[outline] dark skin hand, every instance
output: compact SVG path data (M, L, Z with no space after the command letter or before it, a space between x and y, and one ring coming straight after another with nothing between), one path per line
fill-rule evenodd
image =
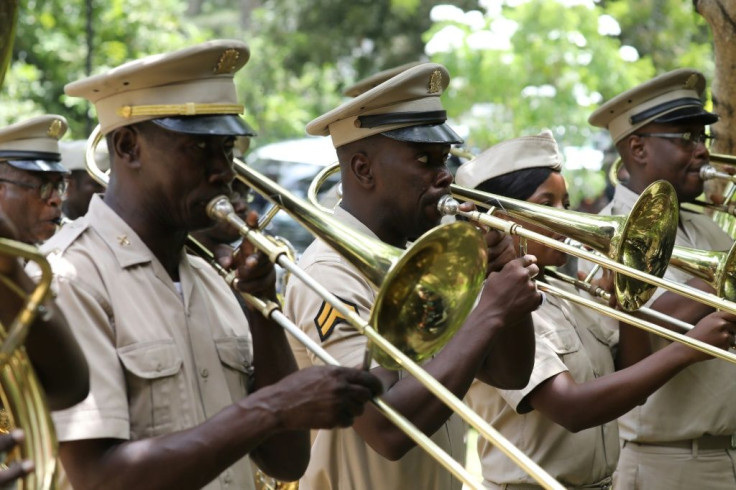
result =
M134 441L114 439L91 439L60 443L60 454L68 477L75 489L114 488L126 489L163 488L190 489L201 488L246 454L251 453L264 471L281 480L296 480L305 471L309 456L308 429L349 425L367 400L380 393L380 382L369 373L345 368L321 367L294 372L294 361L279 325L252 314L251 328L254 345L254 392L232 404L201 424L186 430ZM122 127L107 136L114 169L104 198L106 203L133 228L162 264L173 280L177 280L180 257L189 229L208 225L203 209L205 201L218 194L226 193L234 175L232 169L232 137L189 135L169 132L150 123ZM274 298L274 266L246 244L239 258L222 259L225 264L237 268L240 288L267 298ZM156 207L144 205L147 200L153 200L167 212L158 212ZM276 451L276 441L285 441Z
M58 410L70 407L84 400L89 390L89 375L86 360L63 315L52 300L47 300L43 306L52 314L47 321L38 316L30 327L24 344L36 374L45 392L47 401L51 410ZM2 254L0 258L0 272L28 294L35 289L35 284L26 274L17 258ZM0 281L0 296L3 300L0 310L0 321L8 328L26 301ZM17 235L12 224L0 213L0 236L13 239Z
M75 489L125 489L129 488L152 489L164 488L197 489L207 484L226 468L276 435L317 428L348 427L361 412L365 402L380 392L380 385L371 374L352 369L329 367L314 367L291 374L275 384L263 388L223 410L200 425L190 429L157 437L134 441L124 441L113 439L93 439L61 443L60 454L66 471ZM300 475L272 475L288 480L297 479Z
M7 469L0 470L0 485L7 485L29 474L34 470L35 466L33 462L28 459L23 461L15 461L10 464ZM0 452L4 456L15 447L23 442L25 438L23 431L20 429L16 429L11 432L6 434L0 434Z
M492 361L504 358L492 356L493 346L501 332L515 332L516 338L515 343L520 343L519 336L527 336L526 328L530 330L531 344L533 349L533 327L519 321L517 315L533 310L539 305L540 296L529 277L536 274L538 269L531 256L509 262L501 271L490 275L478 306L470 315L463 326L440 352L433 359L422 366L426 371L457 396L462 398L478 373L485 372L484 366L489 366L492 371L486 379L498 375ZM409 375L399 380L397 372L378 367L370 370L382 380L385 391L384 400L398 410L427 435L437 431L451 414L450 409L433 395L419 382ZM413 447L413 442L372 407L368 405L364 415L356 419L353 427L371 447L390 460L397 460ZM508 347L499 345L499 349L507 355Z
M643 330L621 322L620 329L619 351L616 365L622 368L627 367L650 355L653 351L650 334ZM685 298L675 293L665 292L652 304L651 308L694 325L712 313L714 309L697 301ZM708 293L713 293L713 289L705 282L697 278L693 278L685 283L690 286ZM656 319L651 319L651 321L681 333L678 329L672 328L669 324L661 322Z

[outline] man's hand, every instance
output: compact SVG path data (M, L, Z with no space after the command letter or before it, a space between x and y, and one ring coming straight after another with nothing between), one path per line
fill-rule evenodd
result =
M249 398L263 393L264 399L258 403L267 405L269 409L277 414L281 427L285 430L302 430L322 428L345 427L352 425L354 418L362 414L365 403L382 392L383 388L379 379L368 371L332 366L316 366L297 371L275 384L258 391Z
M236 269L238 280L237 286L240 291L246 292L261 298L276 300L276 273L273 265L265 254L257 250L248 240L244 239L240 247L235 251L227 245L217 246L213 252L217 260L223 267ZM258 214L254 211L250 211L246 217L246 222L251 228L256 228L258 223Z
M701 319L696 325L694 329L687 333L687 335L719 348L726 350L736 345L736 316L730 313L724 312L714 312ZM683 348L687 349L688 353L692 358L691 363L712 359L710 355L683 345Z
M487 260L486 275L494 272L498 272L509 262L517 258L512 238L503 232L478 223L473 223L483 231L486 245L488 261ZM471 211L476 208L474 204L469 202L464 202L459 207L464 211Z
M0 485L6 485L30 473L34 470L34 466L33 462L29 460L17 461L9 465L6 469L0 470ZM16 429L6 434L0 434L0 451L4 456L18 444L23 442L25 436L22 430Z
M500 272L494 272L489 275L482 293L478 307L503 315L502 324L513 324L515 319L533 311L541 304L542 298L533 279L539 274L539 268L536 263L536 257L532 255L525 255L506 264Z

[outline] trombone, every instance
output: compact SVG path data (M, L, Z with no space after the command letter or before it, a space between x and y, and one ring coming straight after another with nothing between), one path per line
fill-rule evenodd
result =
M496 201L505 214L515 216L571 237L600 251L605 250L616 258L620 256L639 267L646 266L662 275L672 252L677 223L677 208L672 187L668 183L660 182L645 190L629 218L596 216L556 209L503 197L451 184L451 193L486 207L489 201ZM527 230L517 224L491 215L497 208L492 208L488 214L476 211L464 212L459 210L459 204L450 196L444 196L437 205L441 213L449 215L463 215L469 219L520 237L532 239L549 247L598 264L617 272L616 293L619 304L628 305L633 311L644 304L654 291L649 285L660 286L736 314L736 304L686 286L664 280L608 258ZM588 307L602 314L633 325L668 339L680 342L713 356L736 363L736 355L634 316L538 282L539 289ZM324 169L315 177L308 191L308 200L316 202L319 187L331 175L339 171L339 166L335 165ZM691 329L691 325L672 319L669 323ZM644 282L626 280L622 274ZM656 232L651 231L657 226L662 227Z
M25 439L11 454L12 459L31 459L34 463L35 469L17 482L17 489L49 489L54 488L56 470L57 444L56 436L43 390L36 376L22 344L32 324L37 317L46 313L43 303L49 296L52 274L50 266L43 255L34 247L12 240L0 238L0 254L15 258L20 258L37 263L41 273L41 278L31 293L26 293L8 277L0 276L0 281L15 294L25 298L25 302L7 329L0 323L0 396L4 415L0 431L7 432L16 427L21 427L25 433Z
M527 230L515 223L478 211L462 211L458 209L459 204L450 196L444 196L439 202L438 207L442 213L460 215L477 222L503 231L511 235L516 235L525 239L531 239L551 248L585 259L612 269L616 272L628 274L627 269L636 270L604 257L596 255L538 233ZM724 360L736 363L736 355L730 352L724 351L696 339L677 333L628 313L616 310L538 281L537 283L540 290L563 298L586 307L617 320L625 322L654 334L659 335L670 340L680 342L700 351ZM637 270L647 282L656 280L669 283L653 276L651 278ZM532 207L549 207L522 202Z
M600 257L543 236L529 237L537 241L545 240L545 245L604 266L616 272L616 295L625 310L632 311L631 305L644 304L654 291L645 289L641 295L639 282L629 286L620 276L625 275L652 286L660 287L715 308L736 314L736 304L712 294L702 292L694 288L661 278L672 255L677 224L677 205L672 186L661 180L650 185L642 194L625 222L619 223L622 217L593 216L529 203L451 184L451 192L459 197L487 207L494 201L500 207L491 207L491 212L499 211L509 216L519 218L563 234L613 258ZM599 223L600 218L613 219L619 229L612 232L606 229L608 221ZM645 264L655 273L648 274L625 263L640 267ZM628 298L628 294L636 294L634 298ZM620 258L624 264L614 260ZM654 249L647 247L650 242ZM512 226L506 222L506 227Z
M699 200L694 200L691 202L681 204L688 208L704 209L722 213L731 217L736 216L736 203L732 202L733 195L735 190L736 176L719 170L715 167L711 165L704 165L699 172L700 178L704 181L716 179L729 182L733 185L731 187L724 196L724 203L720 204ZM614 161L609 169L608 178L613 185L617 185L621 182L618 175L622 165L622 159L619 157ZM709 158L711 162L727 165L736 165L736 157L728 155L715 154L711 154Z
M207 206L211 217L226 221L237 228L243 236L276 263L304 282L343 315L347 321L370 340L375 354L377 348L386 355L376 355L377 362L389 357L386 367L399 366L413 375L427 388L547 489L564 490L561 485L424 370L413 360L374 329L373 324L394 324L400 312L408 312L411 318L407 324L418 326L419 333L393 335L400 337L443 337L448 329L442 327L443 320L422 311L423 295L428 294L449 309L456 309L442 316L461 323L471 308L482 285L485 254L482 238L472 226L454 227L426 234L416 242L419 246L403 253L381 242L374 250L364 246L370 239L323 215L279 186L236 159L235 164L238 178L276 205L281 207L316 235L321 237L336 248L338 252L378 284L384 283L380 290L368 323L287 258L281 247L258 229L249 228L233 211L226 197L214 198ZM373 401L381 412L456 477L474 489L483 488L468 472L401 415L377 397ZM278 305L238 291L254 308L283 327L326 363L333 364L336 360L282 314ZM107 185L107 175L98 168L94 159L94 151L102 136L98 125L89 137L85 158L89 174L103 185ZM231 286L235 286L235 275L218 265L210 253L190 237L186 245L204 256ZM447 277L438 282L437 274L425 273L427 266L438 267L441 272L454 271L453 289L460 290L443 298L440 294ZM422 360L427 352L409 352ZM411 348L427 348L424 342L419 342ZM438 348L437 342L430 342L430 349ZM419 313L408 311L418 305ZM458 240L448 247L448 239Z

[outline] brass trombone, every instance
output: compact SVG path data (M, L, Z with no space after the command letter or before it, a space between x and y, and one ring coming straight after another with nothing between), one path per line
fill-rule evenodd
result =
M616 295L619 303L640 308L654 291L646 285L663 287L721 309L736 313L736 304L706 293L669 281L618 262L606 256L602 256L525 229L519 225L491 215L494 210L520 218L570 237L599 251L618 257L623 254L630 263L648 265L650 269L663 274L673 247L677 223L677 208L672 187L666 183L659 183L645 192L628 219L621 217L605 217L565 211L503 197L454 185L450 186L452 193L482 206L489 206L489 201L500 205L487 214L476 211L464 212L459 210L457 201L446 195L438 204L441 214L462 215L472 220L520 237L531 239L549 247L609 268L617 273ZM713 356L736 363L736 355L692 338L677 333L645 320L538 282L539 289L564 298L605 315L628 323L671 340L678 341ZM340 169L334 165L321 171L309 187L308 199L314 203L321 183ZM647 284L633 282L620 275L632 277ZM672 319L668 322L680 327L684 323Z
M466 302L474 302L484 278L470 267L484 268L485 254L482 239L472 227L451 227L459 236L446 229L426 235L416 243L420 246L402 254L394 248L382 243L375 248L365 247L368 238L323 215L276 184L236 159L235 164L238 178L276 205L281 207L315 234L326 240L377 284L385 283L380 291L369 323L364 320L287 258L281 246L256 229L250 228L234 213L225 196L213 200L207 207L213 218L227 221L274 262L285 268L295 277L301 280L341 313L348 322L369 339L371 343L387 356L375 355L379 362L389 356L388 366L400 366L416 377L422 384L479 431L547 489L564 490L561 485L496 431L459 399L421 368L408 356L376 331L372 325L394 323L400 312L418 305L420 313L407 312L420 331L442 327L437 318L427 318L417 297L424 294L437 295L440 291L437 275L424 273L428 267L440 265L440 273L455 268L455 289L465 289L456 299L451 293L444 302L449 309L456 308L457 312L448 315L462 322ZM468 472L401 415L377 397L373 402L379 410L456 477L471 487L478 489L483 488ZM282 314L278 305L241 292L245 300L265 316L274 320L327 364L334 364L336 360ZM86 155L87 170L102 186L107 184L107 175L98 168L94 159L94 151L102 136L98 126L89 137ZM211 263L231 286L235 285L235 273L224 270L206 249L189 236L186 245ZM448 248L445 244L449 239L460 240ZM457 276L457 271L462 268L472 271ZM429 336L437 336L447 332L428 332ZM422 359L424 353L408 351ZM444 254L448 262L437 264ZM416 333L402 337L418 337ZM404 305L407 295L411 301Z
M24 429L25 438L17 450L12 451L10 459L33 460L35 467L34 471L17 481L17 489L54 489L55 480L57 449L56 436L44 393L22 344L26 337L29 329L38 315L46 313L42 303L49 297L52 274L49 264L36 248L16 241L0 238L0 254L35 262L41 271L41 277L34 290L27 294L7 277L0 276L1 280L7 288L25 298L25 303L8 328L0 323L0 397L7 421L7 427L2 427L5 432L17 427Z
M693 208L696 210L704 209L722 213L731 217L736 216L736 204L732 200L735 188L733 184L724 196L724 203L720 204L699 200L697 199L687 203L682 203L682 207ZM716 179L726 181L732 184L736 183L736 175L732 175L726 172L722 172L712 165L705 165L699 170L700 178L704 181ZM618 177L619 171L622 165L622 159L619 157L614 161L609 169L608 176L610 182L614 185L621 183ZM712 154L709 156L711 162L729 165L736 165L736 157L728 155Z
M546 246L599 264L609 268L619 273L623 272L628 274L628 269L635 270L607 258L590 253L572 245L568 245L544 235L527 230L520 225L489 214L473 211L466 212L458 209L459 204L450 196L444 196L439 202L438 207L443 214L460 215L477 222L503 231L509 234L536 241ZM698 340L669 330L665 328L632 315L564 291L544 283L537 282L539 289L589 308L597 312L640 328L668 339L680 342L700 351L721 359L736 363L736 355L730 352L724 351ZM668 284L668 287L679 286L675 283L671 283L660 279L637 271L646 282L657 280ZM518 201L530 206L547 207Z

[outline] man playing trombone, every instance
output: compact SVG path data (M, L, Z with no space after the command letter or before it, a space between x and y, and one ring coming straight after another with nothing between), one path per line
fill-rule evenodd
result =
M358 231L401 249L441 222L437 204L441 196L448 194L452 178L446 166L451 144L462 141L447 124L440 97L450 81L445 67L430 63L412 67L316 119L306 127L309 134L330 136L336 148L342 177L343 200L334 217ZM463 397L475 376L493 385L520 388L526 384L532 366L534 337L530 314L542 301L531 279L539 272L532 255L516 260L509 239L494 231L486 234L491 272L476 309L446 346L422 367L457 396ZM319 430L313 442L312 461L299 487L308 490L347 489L359 490L412 488L430 490L460 489L460 484L371 407L347 430ZM383 381L386 400L459 461L464 458L463 428L458 419L418 381L400 371L391 371L373 363L371 371ZM304 332L318 342L344 365L359 365L363 360L367 341L323 300L297 281L287 283L285 312ZM321 240L317 240L305 251L299 265L358 314L367 318L378 292L354 267L346 263ZM292 342L300 366L320 364L315 355ZM428 299L425 305L428 310L444 307Z
M619 419L623 448L614 480L616 487L624 489L634 488L659 489L686 488L731 489L736 487L736 438L736 411L732 410L736 399L733 381L736 370L730 363L711 360L688 367L648 398L646 402ZM717 122L718 117L704 109L702 99L705 87L703 74L690 69L680 69L662 75L617 96L602 105L588 119L592 125L608 129L629 175L628 181L616 186L614 199L600 214L627 214L640 193L652 182L663 179L673 184L680 202L691 202L704 191L699 171L708 161L706 125ZM709 218L681 208L676 244L702 250L727 250L733 241ZM623 324L620 330L621 360L625 368L656 350L664 348L669 342ZM651 307L693 325L713 310L709 306L661 290L653 298ZM665 278L711 292L712 288L700 280L669 267Z
M281 328L252 311L246 315L223 280L206 263L184 253L188 231L212 225L205 209L208 202L218 195L230 193L235 137L254 134L238 115L244 110L237 100L232 76L249 60L249 48L240 41L219 40L130 62L103 74L68 84L66 93L93 101L111 158L111 175L103 198L95 195L85 216L64 227L46 248L55 267L59 303L74 329L91 366L90 395L78 405L54 414L63 465L74 488L163 488L252 489L254 482L246 455L250 455L266 473L283 480L296 480L305 470L309 453L308 429L350 425L367 400L380 392L380 382L371 374L352 369L331 367L298 371ZM222 257L222 264L237 269L239 289L270 299L275 299L275 272L267 257L245 245L236 257ZM252 226L258 218L254 212L247 217Z

